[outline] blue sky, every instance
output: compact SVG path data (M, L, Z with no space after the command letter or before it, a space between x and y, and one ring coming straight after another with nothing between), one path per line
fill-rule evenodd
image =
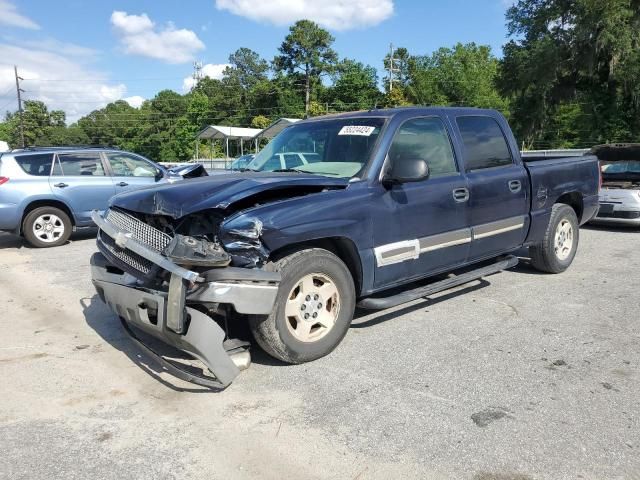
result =
M25 98L44 99L51 107L65 109L70 120L114 100L124 97L134 104L142 98L150 98L161 89L168 88L181 92L187 87L194 59L206 64L205 72L214 77L220 74L230 53L241 47L249 47L271 61L294 19L305 17L318 22L334 35L336 49L341 57L354 58L382 70L381 60L388 51L390 42L408 48L412 54L427 54L440 47L472 41L490 45L498 56L506 38L505 18L506 0L324 0L208 0L158 1L0 0L0 111L13 108L13 63L17 64L24 79Z

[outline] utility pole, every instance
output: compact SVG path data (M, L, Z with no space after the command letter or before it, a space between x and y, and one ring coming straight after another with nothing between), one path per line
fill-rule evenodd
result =
M394 66L393 68L394 63L393 54L394 52L392 43L390 43L389 65L388 71L389 77L389 92L391 92L393 87L393 74Z
M199 61L194 61L193 64L194 69L192 77L193 77L193 84L191 88L192 91L204 77L203 72L203 63Z
M21 93L25 91L20 88L20 80L24 79L18 76L17 67L18 66L14 65L14 69L16 85L17 96L19 113L20 123L20 128L21 140L22 148L25 148L24 128L23 117L23 113Z
M389 62L388 68L389 82L389 92L391 92L393 88L393 80L394 72L396 72L400 71L399 69L395 67L394 50L392 42L390 45Z

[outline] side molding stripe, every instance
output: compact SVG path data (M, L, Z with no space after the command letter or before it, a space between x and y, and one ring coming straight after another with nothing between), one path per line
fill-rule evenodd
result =
M440 249L469 243L475 240L501 234L523 228L525 224L526 216L517 216L489 223L477 225L470 228L456 230L421 238L397 242L380 246L374 248L377 267L381 267L419 258L420 254L435 251Z
M390 265L418 258L420 254L420 249L418 240L408 240L376 247L374 250L376 261L378 267Z
M473 239L480 239L504 233L523 228L525 223L525 218L522 216L517 216L494 222L479 225L472 227Z
M471 241L471 229L461 229L431 236L419 239L420 249L421 253L429 252L448 247L468 243Z

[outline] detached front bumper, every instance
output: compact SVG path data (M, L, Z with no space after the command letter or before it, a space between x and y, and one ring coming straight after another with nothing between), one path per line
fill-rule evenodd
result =
M108 235L125 249L131 250L171 274L168 288L164 290L148 288L134 276L122 270L117 264L101 253L95 253L91 259L92 281L100 298L120 317L126 330L142 348L172 374L187 381L214 388L224 388L229 385L242 369L248 367L250 360L248 349L239 341L226 339L226 333L213 319L194 307L200 305L211 307L217 304L230 304L240 314L269 314L273 308L280 279L279 274L260 270L228 267L218 268L199 273L184 269L136 240L130 233L118 229L97 214L92 219L100 227L102 235ZM158 354L136 336L131 325L167 344L191 355L204 363L216 378L194 375Z

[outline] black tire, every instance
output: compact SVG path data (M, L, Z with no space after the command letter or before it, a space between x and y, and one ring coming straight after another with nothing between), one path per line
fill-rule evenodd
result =
M552 208L550 219L542 242L529 248L532 266L537 270L548 273L559 273L563 272L571 265L576 253L579 241L579 224L577 216L573 208L565 204L555 204ZM572 230L572 238L571 247L569 251L563 255L557 252L555 243L558 227L564 222L568 222Z
M267 316L249 316L249 324L256 342L270 355L287 363L297 364L312 361L322 357L333 351L346 335L352 320L355 307L355 291L353 279L346 265L335 255L325 249L313 248L299 251L284 257L269 265L270 269L281 272L282 279L273 311ZM330 279L338 293L338 307L335 322L324 336L314 341L304 342L295 337L290 328L292 318L285 315L285 309L290 296L302 279L313 274L320 274Z
M23 234L28 243L34 247L39 248L55 247L66 243L70 236L72 231L72 223L68 215L63 210L53 207L46 206L36 208L28 213L24 219L22 227ZM34 233L34 225L39 218L50 216L52 218L57 217L55 225L57 228L62 227L63 230L58 235L54 235L54 239L50 241L46 241Z

